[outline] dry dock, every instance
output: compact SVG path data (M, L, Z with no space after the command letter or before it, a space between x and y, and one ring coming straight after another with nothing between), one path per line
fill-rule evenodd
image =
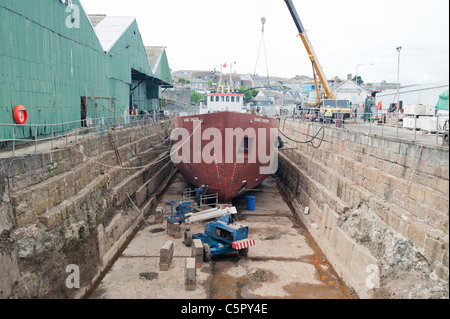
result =
M247 211L245 194L235 199L239 220L249 226L250 236L256 240L247 257L241 259L235 255L224 255L197 266L195 290L187 291L185 285L185 259L192 257L192 248L185 247L181 238L169 237L166 223L155 223L155 210L167 200L181 198L187 183L177 172L169 157L170 144L159 135L168 124L123 127L108 134L88 134L17 148L15 156L4 150L0 159L0 199L0 274L0 298L75 298L109 299L114 298L185 299L252 298L317 299L360 298L389 299L448 298L448 218L449 166L448 148L435 144L436 136L418 134L414 143L414 133L393 129L364 125L339 128L283 118L280 129L294 141L305 141L317 135L314 145L287 141L278 158L278 171L250 194L256 196L256 211ZM167 272L159 269L160 251L164 244L173 240L173 262ZM194 232L203 232L204 224L197 224Z
M256 240L256 245L251 247L247 257L242 258L234 254L219 255L197 268L197 284L194 291L186 291L185 286L185 259L191 257L192 248L183 245L183 238L174 239L167 234L167 222L154 224L154 215L147 219L148 225L144 224L120 256L89 298L152 299L158 298L181 299L202 299L209 298L216 299L293 298L343 299L352 298L351 293L342 283L321 252L278 192L275 178L270 177L255 191L250 194L256 196L256 211L247 211L245 194L235 199L233 203L238 211L238 219L249 226L249 236ZM170 239L174 242L173 263L168 271L159 271L160 248ZM189 186L181 175L177 175L175 180L158 204L163 205L163 201L182 198L182 189ZM203 232L204 223L198 223L192 233Z

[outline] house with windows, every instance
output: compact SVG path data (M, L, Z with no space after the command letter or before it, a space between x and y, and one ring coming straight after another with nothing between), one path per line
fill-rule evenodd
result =
M348 80L333 87L332 86L332 91L335 96L337 100L348 100L352 106L356 107L357 106L364 104L365 100L370 92L357 84L352 80Z

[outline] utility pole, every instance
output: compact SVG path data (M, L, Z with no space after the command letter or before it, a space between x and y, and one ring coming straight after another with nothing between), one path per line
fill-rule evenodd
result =
M400 53L402 49L402 46L397 47L396 49L398 53L398 65L397 82L397 103L399 100L399 82L400 66ZM394 100L395 102L395 99Z

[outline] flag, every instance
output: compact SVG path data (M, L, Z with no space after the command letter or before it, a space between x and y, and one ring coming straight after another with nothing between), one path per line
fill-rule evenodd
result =
M226 62L223 66L223 68L226 68L227 66Z
M216 72L216 68L209 73L212 75L214 75Z

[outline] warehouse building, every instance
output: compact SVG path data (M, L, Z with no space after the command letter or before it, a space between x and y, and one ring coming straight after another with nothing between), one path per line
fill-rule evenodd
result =
M114 118L128 118L132 115L158 111L161 87L169 87L173 84L165 48L159 47L155 50L150 50L144 46L136 19L131 17L88 16L78 0L67 1L57 0L0 0L0 112L0 142L14 138L28 138L36 135L45 136L63 130L64 123L75 122L76 127L94 125L99 119ZM22 105L22 112L16 107ZM12 128L17 123L14 132Z

